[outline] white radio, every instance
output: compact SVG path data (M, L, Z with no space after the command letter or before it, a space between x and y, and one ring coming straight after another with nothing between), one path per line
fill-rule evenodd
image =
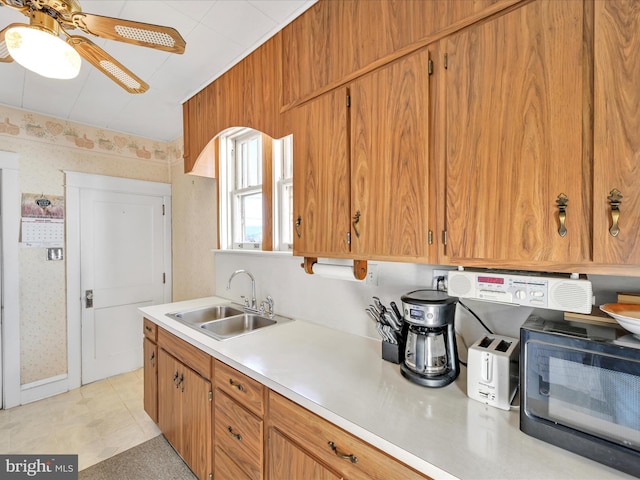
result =
M471 270L449 271L448 278L448 295L457 297L531 307L574 312L587 314L591 312L593 301L593 295L591 282L585 279L573 278L569 275L555 274L537 274L530 272L523 274L519 273Z

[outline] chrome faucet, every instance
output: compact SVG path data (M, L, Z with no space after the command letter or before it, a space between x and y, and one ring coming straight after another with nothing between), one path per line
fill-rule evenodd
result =
M272 319L274 315L274 302L272 296L267 296L266 300L262 301L258 307L256 298L255 279L249 271L242 269L233 272L228 281L226 288L228 291L230 288L232 279L237 275L243 273L249 276L251 280L252 295L250 301L244 297L244 309L246 312L255 313L261 315L267 314Z
M231 287L231 282L234 277L239 274L243 273L249 276L251 280L252 295L250 303L245 297L244 306L245 304L245 309L255 312L258 312L256 297L255 283L255 279L252 274L248 270L240 269L233 272L228 281L226 288L228 291Z

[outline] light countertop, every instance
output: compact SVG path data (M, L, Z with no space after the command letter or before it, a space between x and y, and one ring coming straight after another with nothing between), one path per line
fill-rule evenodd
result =
M155 323L286 397L420 471L436 479L595 479L634 478L620 472L529 436L519 431L519 410L503 411L468 398L466 394L466 369L461 366L461 374L455 382L443 388L428 388L411 383L400 375L399 365L381 360L381 341L349 334L300 320L289 322L228 340L219 341L164 315L173 312L230 302L223 298L209 297L200 299L141 308L143 315Z

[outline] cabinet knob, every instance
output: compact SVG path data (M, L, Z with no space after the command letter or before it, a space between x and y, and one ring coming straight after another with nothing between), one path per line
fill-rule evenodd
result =
M609 232L611 236L616 237L620 232L618 224L620 213L619 208L622 201L623 196L619 190L613 189L608 197L608 200L610 204L611 212L611 217L612 223Z

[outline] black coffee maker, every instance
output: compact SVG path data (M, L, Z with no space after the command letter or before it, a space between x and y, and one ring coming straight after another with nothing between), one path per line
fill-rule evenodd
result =
M403 308L403 316L405 324L403 329L404 351L404 359L400 366L402 375L409 380L421 385L431 387L443 387L454 381L459 373L459 363L454 326L455 311L458 299L454 297L450 297L443 291L423 289L410 292L401 297Z

